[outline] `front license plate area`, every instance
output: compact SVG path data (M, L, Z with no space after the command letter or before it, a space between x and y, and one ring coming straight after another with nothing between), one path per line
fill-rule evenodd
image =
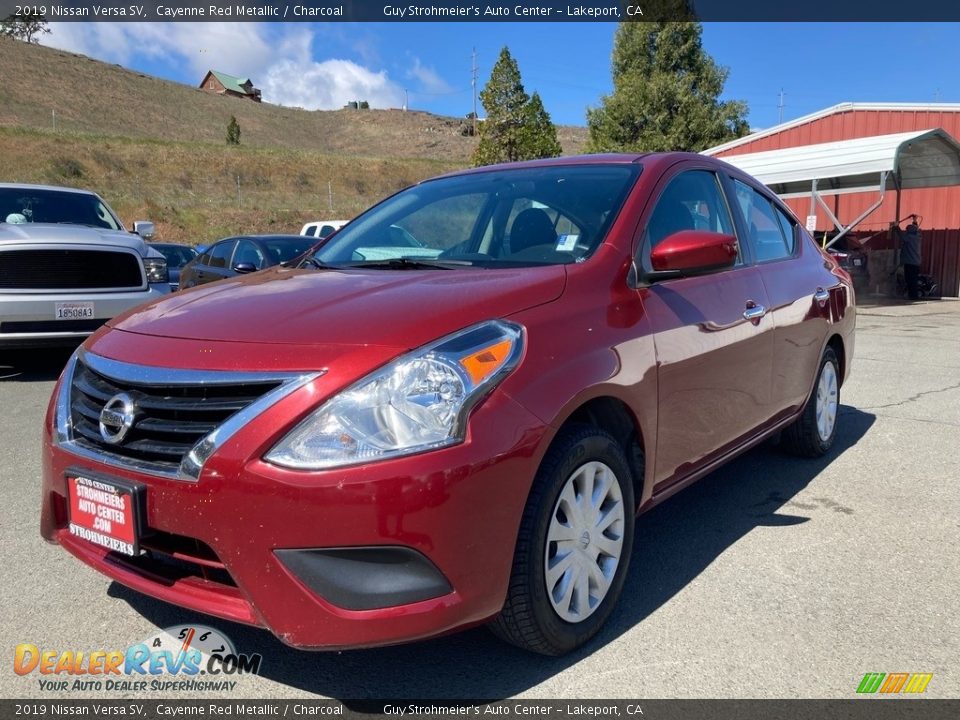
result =
M55 320L72 320L93 319L95 315L94 306L94 302L59 302L55 304Z
M145 506L145 486L113 478L108 479L79 472L67 472L68 505L69 509L68 530L73 535L113 551L132 556L140 555L139 541Z

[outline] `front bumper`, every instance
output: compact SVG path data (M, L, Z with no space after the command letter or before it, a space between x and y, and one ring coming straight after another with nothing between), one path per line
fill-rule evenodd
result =
M503 393L494 393L475 409L467 442L447 449L366 465L303 474L273 466L259 459L312 398L309 393L294 393L252 421L209 459L197 483L151 476L78 457L52 443L50 416L45 425L41 533L87 564L124 585L170 603L220 617L267 628L287 644L305 648L328 649L392 644L433 636L484 622L499 613L505 596L519 523L536 468L538 448L546 427ZM380 600L327 592L310 569L290 560L291 551L359 548L408 551L423 558L440 579L429 599L409 601L383 607ZM66 475L78 471L135 481L146 486L146 556L131 560L71 535L66 528ZM371 585L390 599L390 588L360 579L349 588L362 594ZM371 555L370 572L386 578Z
M52 295L48 294L0 292L0 347L23 347L58 343L67 344L74 343L87 337L105 322L139 305L158 299L170 292L168 283L150 284L147 289L128 292L77 292ZM94 306L94 317L88 321L82 322L56 319L56 304L63 302L92 302Z

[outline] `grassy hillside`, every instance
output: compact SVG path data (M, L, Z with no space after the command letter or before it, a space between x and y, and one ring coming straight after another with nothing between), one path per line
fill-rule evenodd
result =
M348 218L392 192L427 177L468 165L476 140L462 133L466 120L398 110L368 111L308 111L207 94L199 89L151 77L82 56L0 37L0 177L0 181L49 183L89 188L101 193L128 224L137 218L156 221L160 240L200 243L239 232L297 232L304 221L325 218ZM580 153L587 137L585 128L558 128L565 153ZM227 147L224 140L229 116L235 115L241 127L241 146Z
M205 93L196 88L148 76L83 56L0 37L0 126L53 130L54 114L59 132L222 144L230 116L235 115L240 125L242 145L253 148L281 148L380 157L432 158L467 164L476 140L462 134L468 121L412 111L368 110L309 111ZM559 128L565 153L580 153L587 137L585 128Z
M137 218L156 221L160 240L201 243L239 232L297 232L305 220L324 218L349 218L381 198L416 181L457 168L462 164L433 160L350 157L290 149L233 147L221 145L88 136L66 136L45 132L0 128L0 155L4 160L0 176L4 181L32 182L90 188L103 195L128 226Z

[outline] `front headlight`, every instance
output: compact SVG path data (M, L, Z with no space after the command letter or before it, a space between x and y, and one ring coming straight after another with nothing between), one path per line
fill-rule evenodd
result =
M149 257L144 259L144 267L148 283L168 283L169 277L167 263L164 258L157 258Z
M396 457L455 444L464 440L467 417L472 407L517 366L523 350L523 331L519 325L497 320L485 322L456 333L402 357L368 376L327 401L284 437L265 457L267 461L285 467L304 470L317 470Z

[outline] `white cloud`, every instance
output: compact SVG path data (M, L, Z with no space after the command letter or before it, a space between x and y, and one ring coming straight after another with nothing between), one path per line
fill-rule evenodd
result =
M350 61L333 59L320 62L310 61L305 63L292 60L285 60L271 65L261 83L264 99L276 103L302 107L308 109L338 109L351 100L368 101L373 108L400 107L404 101L403 90L390 80L384 71L374 72Z
M406 73L407 77L417 80L421 85L421 91L425 93L434 94L446 94L452 92L452 87L431 67L423 65L418 57L413 57L413 65Z
M43 37L44 44L126 66L141 58L166 62L193 74L186 82L198 85L207 69L216 69L237 76L250 78L262 91L265 102L312 109L337 109L352 100L366 100L374 107L400 107L405 99L402 88L390 80L386 71L369 69L347 59L314 60L312 49L315 34L307 28L277 26L272 29L258 23L50 23L51 33Z

